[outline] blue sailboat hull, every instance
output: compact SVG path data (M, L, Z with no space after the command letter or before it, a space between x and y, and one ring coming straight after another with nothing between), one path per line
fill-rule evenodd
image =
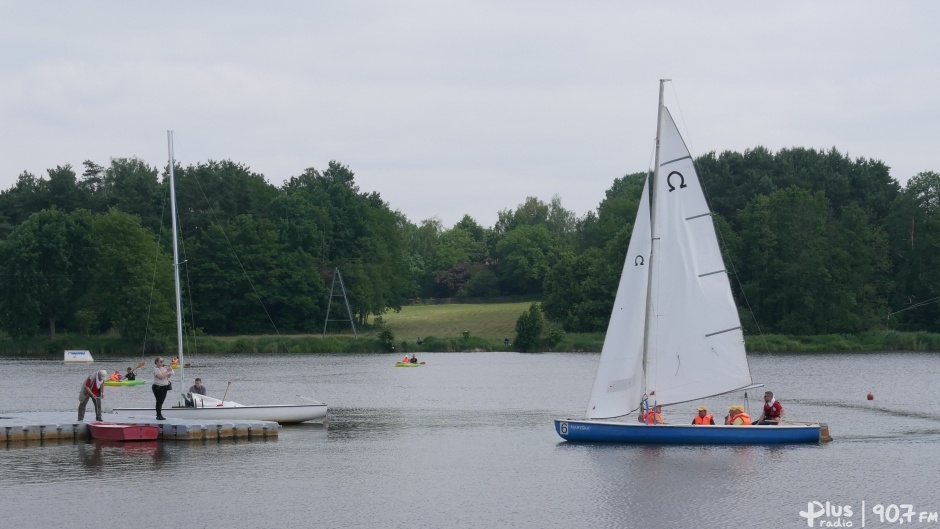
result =
M677 425L672 424L660 425L633 424L609 421L564 419L555 421L556 432L565 440L575 442L597 442L634 444L735 445L817 443L828 438L828 428L824 424L798 425L759 426L754 425L744 426L717 425L711 426Z

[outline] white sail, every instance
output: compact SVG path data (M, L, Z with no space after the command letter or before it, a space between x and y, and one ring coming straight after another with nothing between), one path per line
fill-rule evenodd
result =
M647 180L644 186L630 240L621 277L609 323L587 411L587 418L597 419L623 416L638 408L644 393L642 368L647 290L649 279L649 262L651 238L649 195L649 184Z
M647 393L651 402L665 405L708 397L742 388L751 384L739 317L731 292L728 276L720 251L712 218L692 158L665 106L661 114L659 166L654 181L652 272L650 281L649 336L646 366Z

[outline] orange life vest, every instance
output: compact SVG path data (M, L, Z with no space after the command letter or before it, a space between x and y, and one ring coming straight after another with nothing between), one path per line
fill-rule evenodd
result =
M711 425L713 420L713 414L706 414L704 417L697 415L694 417L693 422L694 425Z
M644 416L644 422L647 424L665 424L662 418L661 414L657 413L651 409L646 412Z
M739 425L751 425L752 423L750 416L746 413L742 412L731 417L730 422L733 426L736 420L740 418L743 422Z
M114 372L110 377L110 380L115 381L119 381L121 377L119 373L118 372Z
M410 358L406 355L401 362L404 363L408 363L410 362Z

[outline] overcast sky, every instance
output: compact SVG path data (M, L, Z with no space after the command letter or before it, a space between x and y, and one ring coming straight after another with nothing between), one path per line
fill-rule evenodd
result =
M921 171L939 171L940 123L940 1L665 2L591 1L285 1L33 2L0 0L0 189L9 189L24 170L46 179L48 168L69 164L80 174L85 159L107 166L111 158L136 156L161 169L166 163L166 130L174 129L176 159L184 165L226 159L245 164L276 186L312 167L323 170L332 159L350 167L361 191L375 191L414 223L437 216L448 228L468 213L484 226L493 226L500 210L513 209L531 195L548 202L557 194L565 207L580 216L597 207L615 178L650 167L659 78L672 78L666 100L694 155L764 146L774 151L787 147L836 148L847 155L882 160L901 184Z

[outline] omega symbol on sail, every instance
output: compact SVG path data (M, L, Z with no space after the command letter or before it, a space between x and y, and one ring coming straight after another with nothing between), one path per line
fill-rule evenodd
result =
M676 189L672 182L672 176L677 175L679 179L679 188L686 188L687 186L684 179L683 175L677 171L673 171L668 174L666 181L670 192L674 191Z

